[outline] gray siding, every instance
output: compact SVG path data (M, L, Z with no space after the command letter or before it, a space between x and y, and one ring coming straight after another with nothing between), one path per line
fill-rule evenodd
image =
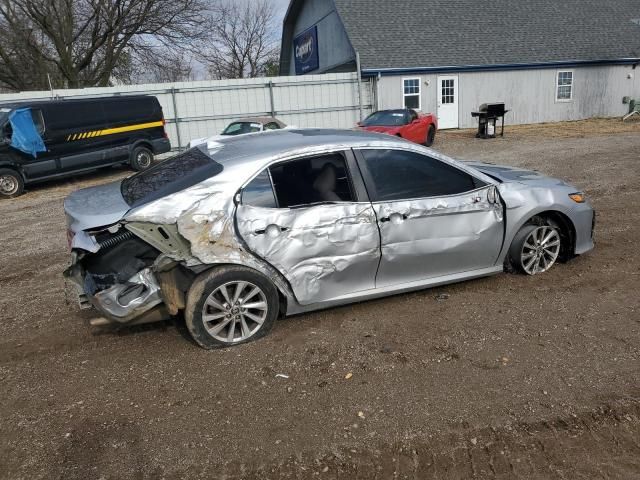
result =
M342 23L336 11L332 0L307 0L296 20L291 41L299 34L317 24L319 63L319 69L311 73L315 74L333 71L345 71L343 64L351 62L355 57L354 53ZM289 75L295 75L295 66L294 51L291 47ZM347 70L355 71L355 68L347 68Z
M459 73L458 107L460 128L474 128L478 121L471 117L471 112L477 109L481 103L504 102L510 111L505 118L505 124L520 124L577 120L594 117L616 117L624 115L628 110L628 106L622 103L623 96L640 97L640 69L633 70L631 66L575 67L561 70L574 70L573 100L557 103L555 96L557 69ZM378 82L378 109L397 108L402 107L402 79L420 77L421 81L421 98L422 112L437 112L437 74L424 75L384 76Z

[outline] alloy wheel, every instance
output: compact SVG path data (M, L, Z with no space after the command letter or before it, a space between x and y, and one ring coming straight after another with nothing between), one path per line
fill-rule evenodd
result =
M267 318L268 306L266 296L260 288L252 283L244 281L232 281L224 284L215 289L207 298L202 308L202 321L209 335L219 341L226 343L237 343L246 340L257 332Z
M540 226L531 232L524 241L521 254L521 265L527 274L532 275L544 272L551 268L556 261L560 252L561 242L559 233L556 228L549 226Z

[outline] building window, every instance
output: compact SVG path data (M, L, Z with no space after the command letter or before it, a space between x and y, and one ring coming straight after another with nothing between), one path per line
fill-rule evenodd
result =
M409 78L407 79L403 79L403 104L405 108L415 109L420 110L421 99L420 90L420 78Z
M557 101L570 101L573 96L573 71L557 71L556 98Z

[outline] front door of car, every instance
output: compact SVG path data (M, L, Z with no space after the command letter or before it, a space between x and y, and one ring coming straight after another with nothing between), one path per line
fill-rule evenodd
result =
M376 280L376 287L382 287L492 267L497 261L503 240L503 209L496 188L456 166L414 151L395 149L365 149L357 152L358 161L376 214L381 236L381 259Z
M425 143L426 139L426 123L421 121L417 113L413 110L408 110L408 123L403 129L403 138L419 144Z
M299 303L303 305L329 300L353 293L374 288L376 272L380 257L380 239L374 211L366 195L361 177L351 176L349 165L358 172L351 150L298 158L276 164L262 171L242 189L236 211L237 226L239 233L250 250L273 266L288 280Z

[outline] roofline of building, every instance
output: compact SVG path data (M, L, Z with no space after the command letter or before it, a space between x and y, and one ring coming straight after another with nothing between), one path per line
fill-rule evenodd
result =
M561 61L538 63L518 63L486 65L445 66L425 67L387 68L363 68L361 74L365 77L391 75L416 74L441 73L471 72L494 71L524 70L566 68L590 66L617 65L635 65L640 64L640 58L621 58L619 59L597 60L579 60Z

